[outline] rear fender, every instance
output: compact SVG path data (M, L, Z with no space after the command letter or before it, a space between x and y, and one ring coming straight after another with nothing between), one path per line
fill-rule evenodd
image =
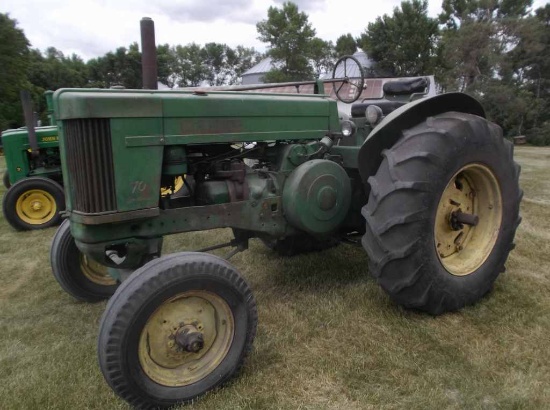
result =
M479 102L469 95L462 93L445 93L433 97L420 99L400 107L385 117L383 121L374 128L361 147L358 156L359 172L364 185L367 196L371 189L367 182L368 178L376 173L382 161L382 151L392 147L401 136L403 131L412 127L432 116L451 111L455 111L473 114L485 118L485 111Z

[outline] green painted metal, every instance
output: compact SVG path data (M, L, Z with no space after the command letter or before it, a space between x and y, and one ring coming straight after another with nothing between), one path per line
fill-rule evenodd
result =
M283 193L283 209L289 222L301 230L314 235L320 235L332 233L343 221L348 213L351 197L351 186L349 178L344 169L335 162L322 159L315 159L306 162L296 168L289 176L284 186Z
M58 174L61 172L59 167L44 168L43 166L33 166L30 157L30 147L26 128L21 128L3 131L1 136L7 168L9 175L11 185L24 178L32 176L46 176L54 174ZM39 150L45 153L48 149L55 155L58 148L58 141L57 128L54 126L36 127L36 132Z
M155 207L158 206L162 170L163 146L127 147L124 139L129 136L140 135L144 133L157 134L162 134L162 118L133 118L129 121L121 118L111 119L111 133L114 173L115 177L117 208L119 212Z
M127 255L124 267L131 268L140 261L148 240L174 233L228 227L276 238L294 234L299 230L326 235L336 229L346 216L351 194L350 182L342 166L354 166L352 151L358 152L359 147L348 147L344 155L337 154L334 161L316 159L330 153L328 141L340 131L336 102L322 95L299 95L232 92L174 92L127 90L69 90L57 90L53 97L59 132L64 180L68 193L66 202L71 221L71 231L80 249L101 263L114 266L105 256L106 249L125 247ZM110 148L115 185L116 211L89 214L72 208L77 190L68 174L64 121L86 119L109 118ZM297 191L307 191L307 181L314 173L320 179L311 198L299 201L297 211L283 209L283 188L288 177ZM179 198L159 198L161 181L179 174L191 179L192 187L185 187L186 194ZM260 164L266 161L271 165L253 170L238 164L245 157ZM305 222L296 215L304 211L315 217ZM227 159L217 160L220 154L230 150ZM243 151L243 143L252 143L254 147ZM236 168L229 165L234 157L238 158ZM94 187L103 181L89 181ZM294 172L301 167L309 172Z
M359 169L367 191L369 190L367 182L368 178L376 172L382 160L380 154L383 150L391 147L401 137L401 132L423 121L431 116L446 112L454 111L463 112L485 117L484 109L478 101L467 94L455 92L443 94L428 98L418 99L395 110L385 117L368 135L367 139L361 147L358 157Z
M200 93L187 91L171 92L139 90L95 90L65 89L54 92L53 100L59 127L62 131L64 120L79 118L110 118L111 137L118 212L158 207L158 193L160 189L164 146L271 141L290 140L317 140L328 134L340 131L336 102L321 95L301 95L224 92ZM63 164L64 183L71 188L71 198L67 198L67 209L72 211L72 199L75 195ZM60 131L61 151L64 152L64 132Z
M162 171L163 175L174 176L178 176L183 175L188 172L187 165L187 160L185 148L181 146L169 146L164 149L163 160L163 166Z
M153 117L176 118L208 118L225 117L234 122L241 116L250 117L324 117L325 121L324 127L328 126L327 122L330 110L336 110L336 102L323 95L317 95L262 93L251 93L220 91L205 92L189 91L115 90L81 89L60 89L53 94L53 104L57 120L64 120L74 118L134 118ZM205 134L198 125L197 132L193 133L193 128L188 134ZM168 134L181 135L177 127L177 132L165 132ZM263 131L274 131L266 127ZM169 130L170 123L178 125L168 120Z

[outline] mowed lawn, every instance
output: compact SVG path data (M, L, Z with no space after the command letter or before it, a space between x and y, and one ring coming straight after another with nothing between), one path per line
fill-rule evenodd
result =
M240 376L224 388L207 395L189 409L366 409L370 408L445 409L503 408L518 409L550 408L550 148L516 148L516 159L522 166L521 184L525 192L522 208L523 221L516 237L517 246L507 263L507 271L499 277L491 294L477 305L456 313L435 317L404 310L393 304L368 275L366 254L360 248L343 245L325 252L290 258L280 258L254 239L249 250L233 258L232 262L250 282L258 303L259 323L255 347ZM104 381L97 364L96 343L99 322L105 303L91 304L79 303L63 292L52 276L49 261L49 248L55 229L31 232L15 232L0 216L0 409L95 409L128 408L112 392ZM230 238L228 230L169 236L165 241L165 253L195 249ZM5 168L4 158L0 156L0 170Z

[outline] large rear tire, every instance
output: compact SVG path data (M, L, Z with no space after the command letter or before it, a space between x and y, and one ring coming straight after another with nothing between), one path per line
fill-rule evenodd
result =
M504 271L504 264L512 248L516 229L520 222L519 209L522 193L518 184L520 168L513 160L513 145L502 137L502 129L478 116L455 112L449 112L430 118L405 132L395 145L382 153L383 160L375 176L368 178L371 189L369 199L362 212L366 220L366 231L362 243L370 258L369 269L378 282L394 301L401 305L435 314L456 310L476 302L489 291L500 272Z
M108 274L107 268L84 255L78 248L70 231L70 220L65 220L55 233L50 251L50 261L54 277L63 289L74 298L81 301L90 302L95 302L107 299L113 295L118 286L118 282Z
M191 401L226 382L236 374L251 349L257 326L257 313L255 300L246 282L234 267L226 261L213 255L193 252L184 252L155 259L134 272L120 287L109 302L101 320L98 344L99 365L106 380L115 393L135 407L142 408L164 408Z
M5 218L11 226L18 230L32 230L41 229L57 225L61 222L61 217L60 212L65 210L65 201L63 188L56 182L50 179L41 177L32 177L20 180L11 186L4 195L2 207Z

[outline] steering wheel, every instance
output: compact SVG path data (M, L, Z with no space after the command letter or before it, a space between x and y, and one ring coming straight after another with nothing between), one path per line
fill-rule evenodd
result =
M334 67L332 77L333 89L335 92L337 99L345 103L353 103L361 96L365 82L365 77L363 68L357 59L352 56L342 56L336 63ZM351 73L351 64L348 68L348 60L352 60L358 68L360 73L360 78L354 78L352 79L347 75ZM336 73L343 64L343 77L336 79ZM344 91L343 87L345 83L350 85L345 90L349 92L348 96L344 96Z

